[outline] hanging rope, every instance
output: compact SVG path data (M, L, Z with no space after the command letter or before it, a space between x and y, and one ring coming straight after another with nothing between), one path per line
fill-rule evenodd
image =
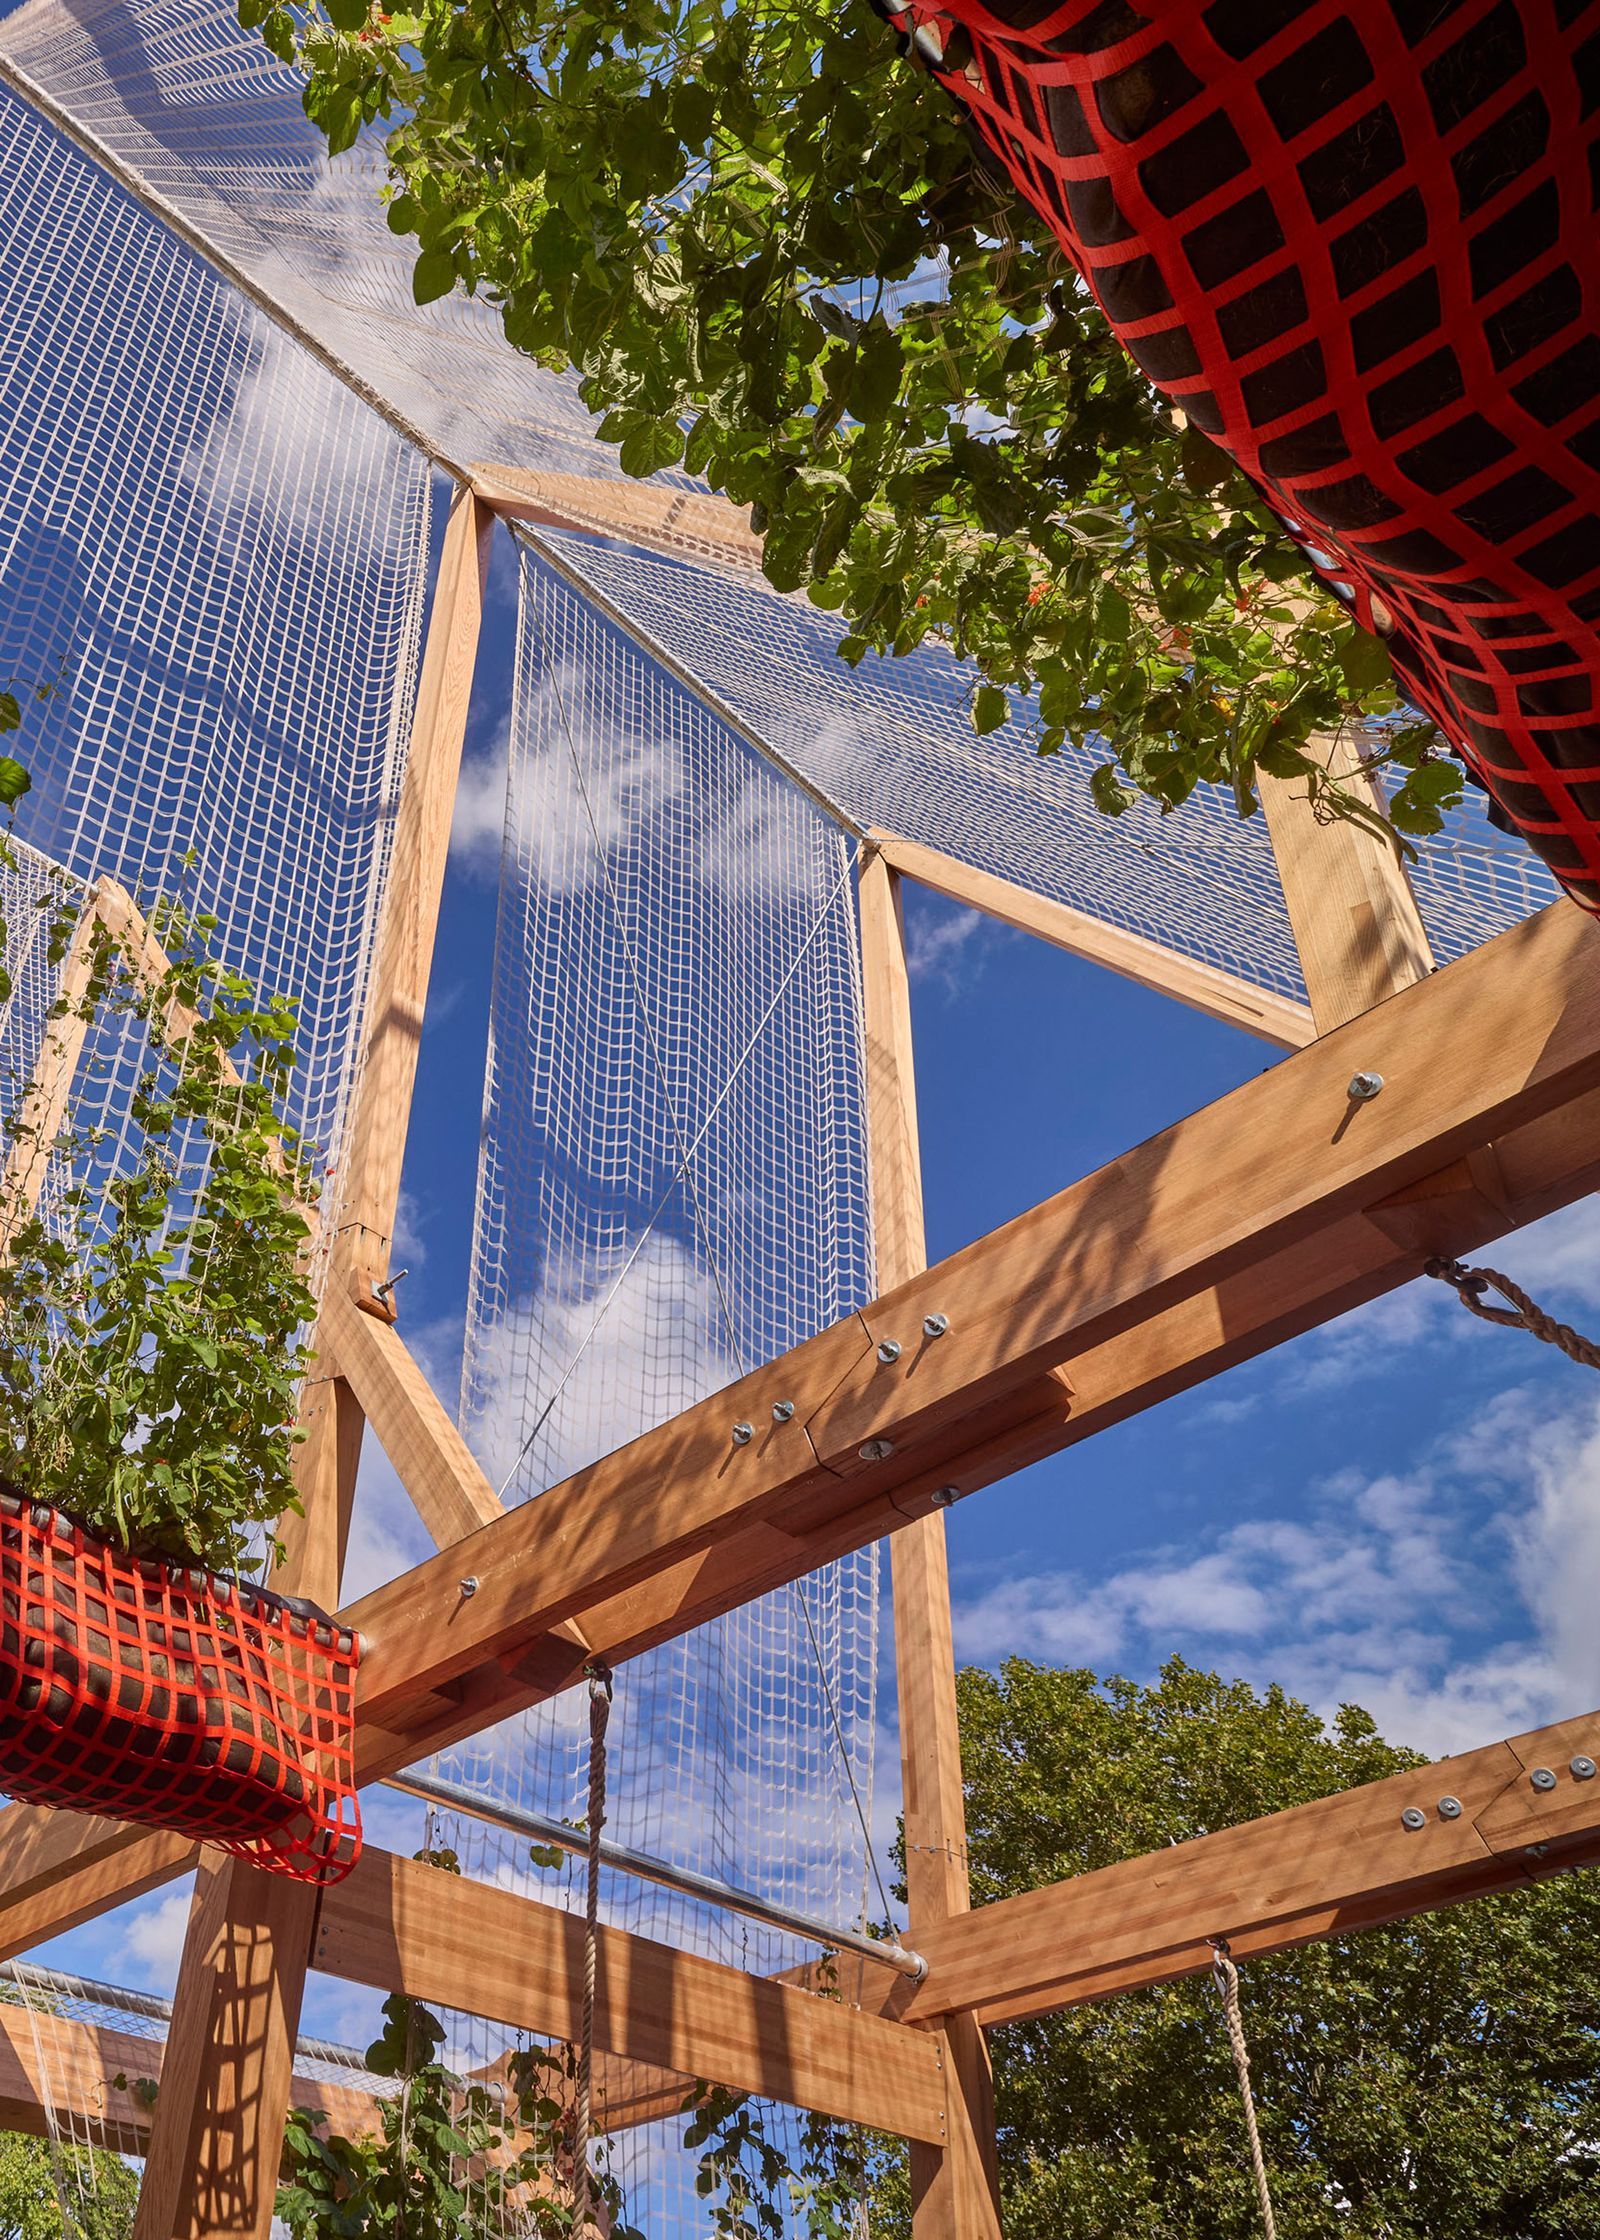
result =
M1226 1939L1212 1939L1213 1960L1212 1971L1222 2006L1244 2113L1253 2174L1266 2240L1276 2240L1276 2227L1268 2177L1260 2139L1239 1997L1239 1976Z
M1554 1346L1578 1364L1600 1371L1600 1346L1545 1313L1510 1277L1490 1268L1467 1268L1459 1262L1435 1257L1426 1263L1424 1274L1450 1284L1467 1310L1482 1319L1510 1328L1519 1328ZM1492 1288L1510 1303L1509 1310L1484 1304L1484 1293Z
M584 1968L573 2148L574 2240L588 2240L591 2224L591 2183L589 2162L600 1881L601 1834L605 1815L607 1756L606 1740L613 1692L613 1675L610 1666L597 1658L586 1665L590 1698L590 1720Z

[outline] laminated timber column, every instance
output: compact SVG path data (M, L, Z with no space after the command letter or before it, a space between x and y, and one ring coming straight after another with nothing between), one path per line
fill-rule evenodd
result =
M267 2240L271 2224L303 1990L320 1904L317 1890L213 1854L201 1869L186 1936L135 2226L135 2240ZM468 490L459 488L453 503L434 595L362 1039L362 1062L341 1170L338 1223L326 1279L381 1315L388 1313L373 1287L386 1275L495 518ZM364 1424L349 1384L314 1364L305 1389L296 1477L306 1516L289 1522L283 1585L336 1609Z
M969 1909L966 1838L944 1516L935 1511L894 1534L890 1548L903 1783L903 1816L910 1937ZM879 851L866 852L859 878L870 1163L878 1287L885 1293L924 1271L927 1265L907 972L897 877ZM914 2240L1000 2240L992 2076L984 2034L970 2015L958 2014L946 2021L949 2143L945 2148L910 2144Z
M1434 958L1410 884L1393 848L1376 834L1348 820L1320 821L1312 810L1305 781L1277 779L1262 772L1257 779L1317 1032L1326 1034L1397 991L1426 977L1434 968ZM1323 742L1329 772L1382 808L1373 778L1358 771L1359 749L1351 742Z

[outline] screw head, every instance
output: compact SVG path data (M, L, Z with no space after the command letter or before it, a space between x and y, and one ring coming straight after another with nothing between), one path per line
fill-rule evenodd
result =
M1385 1085L1384 1076L1373 1071L1360 1071L1353 1076L1348 1086L1347 1095L1352 1102L1370 1101L1380 1093Z
M470 1599L479 1589L479 1579L473 1575L462 1578L459 1582L459 1591L462 1599Z
M1452 1795L1446 1795L1439 1799L1437 1809L1441 1819L1452 1820L1461 1817L1463 1809L1460 1799Z
M877 1346L877 1357L880 1362L886 1365L892 1364L900 1358L902 1348L898 1341L891 1339L885 1339Z
M931 1340L935 1340L948 1333L949 1319L944 1313L934 1312L925 1317L922 1326L924 1336Z
M952 1485L937 1488L930 1497L935 1508L948 1508L962 1497L961 1488Z
M1419 1808L1414 1806L1403 1809L1401 1817L1403 1827L1412 1832L1421 1831L1427 1824L1427 1815Z
M732 1426L731 1434L732 1444L742 1447L749 1444L753 1436L753 1427L749 1422L739 1421Z
M1557 1777L1552 1769L1540 1766L1531 1770L1529 1777L1531 1785L1536 1791L1547 1792L1555 1789L1557 1785Z
M1595 1758L1581 1754L1572 1758L1569 1769L1575 1780L1585 1781L1595 1778L1597 1770Z
M786 1423L792 1420L795 1414L795 1404L789 1400L781 1400L773 1405L772 1412L773 1420L778 1423Z
M873 1438L862 1443L858 1450L859 1458L868 1462L876 1462L888 1459L895 1451L892 1441L885 1438Z

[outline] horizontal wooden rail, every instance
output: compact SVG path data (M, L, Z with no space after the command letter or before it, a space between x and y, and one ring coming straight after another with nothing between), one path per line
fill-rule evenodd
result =
M594 2042L608 2054L933 2143L943 2137L945 2100L942 2051L938 2037L608 1926L600 1929ZM351 1874L323 1896L313 1965L334 1976L474 2013L518 2029L571 2042L577 2037L582 2000L584 1937L582 1918L520 1894L444 1874L433 1868L369 1848Z
M1310 1007L1014 882L974 868L938 850L876 830L870 836L892 870L946 897L1223 1021L1287 1049L1299 1049L1315 1038L1317 1030Z
M516 1664L563 1619L613 1658L699 1622L1000 1474L1408 1279L1429 1250L1464 1250L1584 1192L1600 1177L1600 927L1560 903L1422 984L1407 990L817 1337L352 1606L344 1615L370 1642L361 1677L363 1775L392 1771L449 1732L472 1731L528 1696ZM1347 1095L1355 1073L1381 1074L1384 1090L1365 1104ZM925 1317L947 1316L947 1335L923 1336ZM1074 1393L1069 1408L1051 1374L1063 1369ZM745 1445L732 1438L739 1421L758 1428Z
M1237 1957L1256 1956L1506 1889L1600 1857L1600 1779L1572 1772L1600 1755L1599 1711L983 1907L925 1932L929 1973L923 1986L895 1985L889 2004L904 2018L930 2019L955 2010L971 2011L986 2025L1018 2020L1193 1973L1210 1964L1210 1939L1225 1935ZM1529 1778L1538 1768L1554 1778L1547 1789ZM863 1986L876 2005L882 1987Z

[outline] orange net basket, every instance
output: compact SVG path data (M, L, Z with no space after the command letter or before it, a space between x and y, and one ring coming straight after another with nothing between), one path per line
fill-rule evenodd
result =
M0 1789L22 1801L145 1824L209 1842L257 1866L321 1886L341 1880L359 1857L362 1831L353 1775L353 1711L360 1638L315 1612L261 1588L162 1558L137 1557L110 1546L60 1511L0 1493Z
M1578 903L1600 912L1600 9L1593 0L904 0L882 0L902 23L1067 252L1142 370L1247 473L1359 619L1384 631L1397 675Z

